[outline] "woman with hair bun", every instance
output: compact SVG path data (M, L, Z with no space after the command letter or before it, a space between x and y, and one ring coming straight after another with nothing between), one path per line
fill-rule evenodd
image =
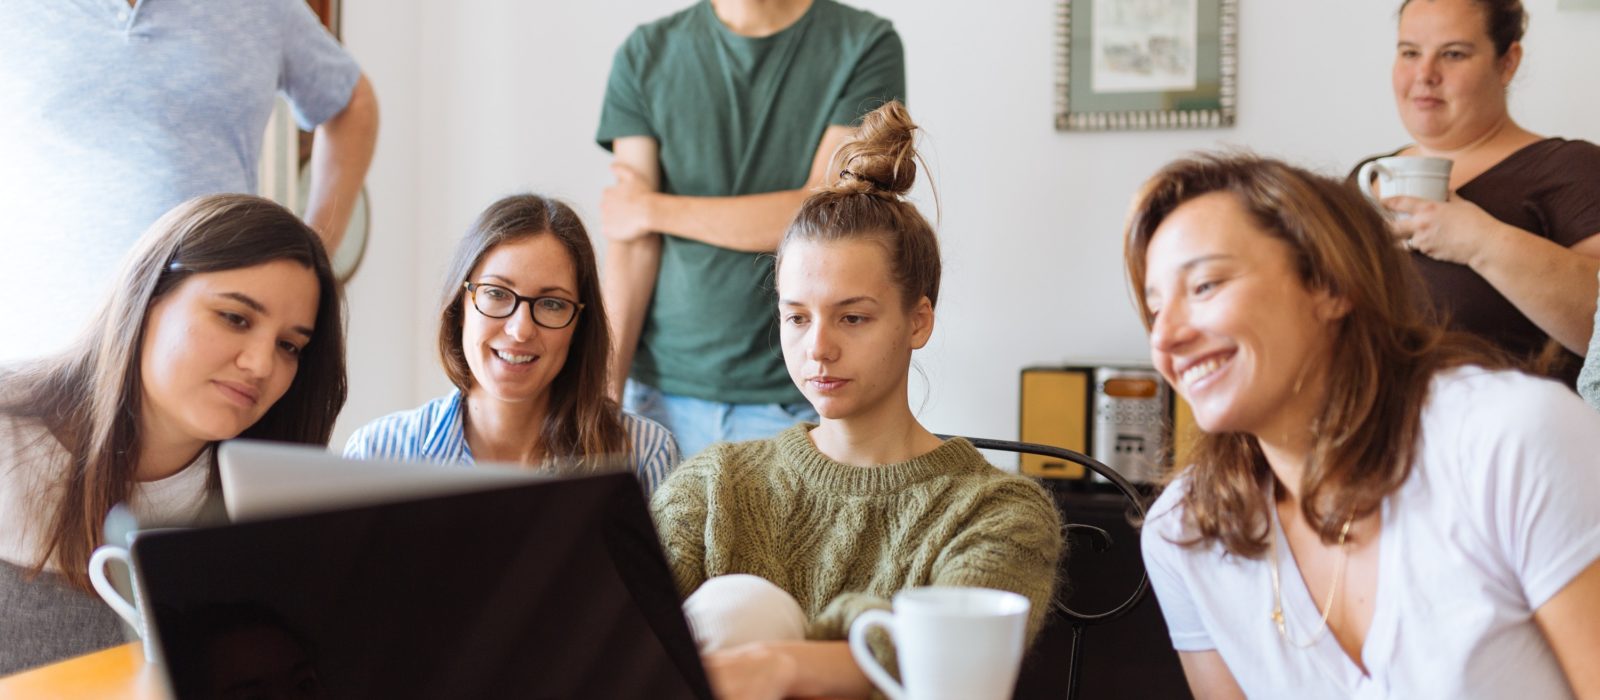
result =
M908 404L908 375L912 354L930 340L939 288L940 256L933 228L904 196L916 179L915 127L902 104L892 101L865 117L857 137L834 156L839 180L806 200L777 251L776 279L783 354L790 376L820 414L820 423L796 426L771 439L716 445L680 466L652 500L654 515L714 687L720 697L866 696L872 689L843 640L853 620L866 609L887 608L890 597L904 588L932 585L984 587L1014 591L1031 600L1030 640L1048 611L1062 539L1054 504L1038 484L995 468L965 439L942 440L919 424Z

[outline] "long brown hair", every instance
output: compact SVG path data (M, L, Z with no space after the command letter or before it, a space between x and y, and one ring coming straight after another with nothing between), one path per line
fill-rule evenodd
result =
M1325 542L1334 542L1347 518L1371 515L1409 476L1431 377L1441 369L1468 364L1506 368L1511 362L1482 341L1446 331L1430 322L1413 300L1419 283L1403 252L1395 245L1382 215L1358 192L1337 181L1276 161L1243 154L1203 154L1169 163L1141 188L1126 227L1125 266L1146 329L1153 323L1145 297L1146 251L1164 219L1186 202L1215 191L1231 194L1264 230L1287 245L1300 281L1307 289L1325 291L1348 304L1349 312L1336 323L1328 365L1326 405L1311 426L1314 444L1299 490L1303 515ZM1202 433L1192 448L1184 506L1186 524L1195 537L1186 545L1220 541L1229 552L1248 557L1260 556L1267 544L1270 504L1265 493L1274 478L1255 436L1242 433Z
M86 567L93 549L101 544L103 520L111 507L131 496L140 448L139 419L142 408L141 354L148 311L154 303L193 275L244 268L281 260L293 260L313 271L320 286L315 334L302 350L295 375L284 395L238 437L274 441L326 445L347 395L342 300L318 235L290 212L269 200L247 195L224 194L199 197L178 205L152 224L129 254L110 288L110 295L75 342L60 354L18 367L6 376L0 412L39 422L66 450L69 459L56 479L59 497L40 504L41 513L51 513L42 552L32 568L36 574L54 559L71 585L90 591ZM210 485L216 487L215 452L210 454Z
M892 100L865 116L855 138L843 145L831 161L839 174L832 184L806 199L787 231L777 251L777 266L781 266L783 252L792 242L825 242L847 240L872 240L886 248L892 276L908 310L925 296L936 308L941 276L940 248L932 226L916 207L904 198L915 182L918 156L914 147L915 126L903 104Z
M550 408L540 432L542 446L549 457L574 458L581 467L599 467L599 456L627 454L630 447L617 404L605 395L611 341L592 244L579 216L564 202L535 194L522 194L499 199L482 212L458 244L447 270L439 303L438 350L442 366L453 385L466 394L474 383L463 349L465 291L462 286L485 255L496 246L541 235L550 235L563 245L575 265L579 300L584 306L576 321L572 350L550 386Z

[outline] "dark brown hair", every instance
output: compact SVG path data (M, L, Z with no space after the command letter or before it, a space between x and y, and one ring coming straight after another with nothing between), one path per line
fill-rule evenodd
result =
M549 412L540 431L542 447L548 457L574 458L581 467L597 467L599 456L627 454L630 445L616 404L605 395L611 342L595 258L588 234L577 214L563 202L536 194L520 194L499 199L482 212L458 244L446 274L439 304L438 349L442 365L451 382L465 394L475 384L463 350L465 291L462 286L485 255L496 246L542 235L552 235L566 250L576 269L578 301L584 304L576 324L571 352L550 386Z
M152 224L123 263L107 298L79 338L64 353L19 367L7 376L1 412L38 421L65 447L70 459L57 480L60 498L39 505L52 515L35 573L54 558L70 584L90 591L86 568L92 550L102 543L102 523L110 507L131 495L141 441L138 430L143 390L140 366L147 315L153 304L193 275L237 269L291 259L313 271L320 285L315 332L300 354L296 373L284 395L238 437L325 446L347 395L342 299L319 237L298 218L271 200L245 195L227 194L199 197L180 204ZM215 453L211 453L210 486L217 487Z
M1420 429L1420 417L1432 376L1441 369L1468 364L1507 368L1509 361L1482 341L1443 330L1429 321L1414 302L1419 283L1403 252L1394 244L1383 216L1359 193L1343 183L1276 161L1243 154L1202 154L1168 164L1142 187L1130 216L1125 236L1125 265L1135 299L1147 329L1153 323L1145 297L1146 251L1162 222L1183 204L1208 193L1223 192L1233 196L1260 227L1289 248L1293 266L1305 288L1327 292L1349 305L1348 313L1336 322L1328 364L1326 405L1311 426L1314 444L1300 487L1302 514L1326 543L1334 542L1347 518L1368 516L1408 478ZM1264 494L1274 478L1255 437L1245 433L1201 433L1191 451L1184 518L1196 544L1220 541L1230 553L1258 557L1267 545L1270 503Z
M832 159L839 176L830 185L805 200L777 250L777 265L781 266L783 252L793 241L826 242L850 240L872 240L886 249L894 282L903 295L903 305L909 309L925 296L936 308L941 276L939 245L932 226L916 207L903 197L915 183L917 154L914 145L916 127L903 104L892 100L865 116L855 137L842 146Z
M1512 44L1520 41L1524 36L1528 22L1528 16L1520 0L1471 0L1477 7L1482 10L1485 16L1485 29L1493 44L1497 57L1505 55ZM1403 0L1397 15L1402 13L1415 0ZM1436 0L1425 0L1431 2Z

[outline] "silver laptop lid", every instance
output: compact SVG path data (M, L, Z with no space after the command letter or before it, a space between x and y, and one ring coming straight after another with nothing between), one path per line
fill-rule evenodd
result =
M561 468L536 469L501 465L473 465L345 459L317 447L233 439L220 445L218 455L222 490L228 516L233 522L240 522L424 497L459 493L524 484L552 478Z

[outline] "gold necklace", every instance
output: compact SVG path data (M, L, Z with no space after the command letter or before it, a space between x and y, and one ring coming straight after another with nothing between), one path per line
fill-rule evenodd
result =
M1309 648L1318 643L1329 630L1328 621L1333 605L1336 600L1340 583L1344 577L1348 556L1347 536L1354 519L1353 513L1343 525L1339 534L1338 545L1341 551L1331 585L1323 606L1319 628L1312 638L1304 642L1295 641L1288 631L1282 603L1279 565L1276 549L1277 532L1270 533L1269 547L1271 580L1274 594L1274 605L1271 618L1280 636L1291 645L1304 649Z

